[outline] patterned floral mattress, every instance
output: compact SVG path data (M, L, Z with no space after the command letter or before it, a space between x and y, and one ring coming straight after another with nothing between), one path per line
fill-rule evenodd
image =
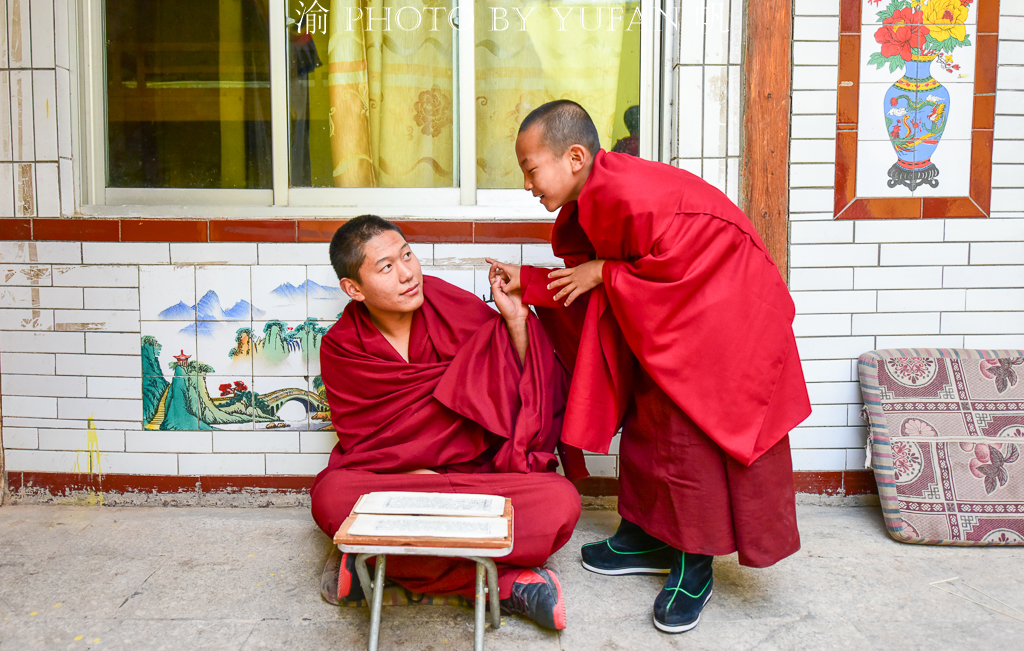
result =
M859 378L870 428L869 459L876 477L887 530L897 541L912 543L956 545L1024 545L1024 350L888 349L868 352L859 357Z

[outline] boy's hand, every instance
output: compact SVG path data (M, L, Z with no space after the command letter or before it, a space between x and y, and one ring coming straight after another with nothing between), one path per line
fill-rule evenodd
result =
M493 299L495 306L503 318L510 324L517 322L525 322L530 312L529 308L523 304L521 296L516 292L510 292L508 289L501 286L503 282L499 276L493 275L490 279Z
M489 281L493 286L495 277L500 280L500 287L506 292L513 292L519 290L521 286L520 279L520 266L500 262L486 257L486 261L492 265L489 271Z
M559 269L549 273L547 277L557 279L547 285L548 289L563 287L553 297L556 302L564 297L568 296L564 304L567 308L577 297L603 283L602 275L604 260L591 260L573 268Z

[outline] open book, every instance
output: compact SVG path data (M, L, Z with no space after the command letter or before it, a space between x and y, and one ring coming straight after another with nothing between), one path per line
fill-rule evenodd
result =
M359 514L348 531L348 535L374 537L410 537L484 539L488 538L501 539L508 535L508 524L503 518L455 517L433 516L385 515Z
M347 535L369 537L448 538L471 539L503 539L509 535L509 523L503 516L505 509L505 498L491 495L409 492L375 492L364 495L353 509L354 520L347 531Z
M504 510L505 501L503 497L491 495L414 492L372 492L361 497L352 513L364 514L455 516L480 517L500 517Z

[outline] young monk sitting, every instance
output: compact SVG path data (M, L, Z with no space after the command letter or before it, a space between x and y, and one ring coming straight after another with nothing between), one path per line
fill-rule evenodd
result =
M562 629L567 625L559 573L543 565L568 541L580 514L580 497L570 480L554 472L568 378L539 322L517 297L492 284L497 313L474 295L422 273L419 262L398 226L375 216L361 216L337 229L330 246L330 258L344 291L352 300L321 343L321 373L339 442L311 489L313 517L324 532L333 537L361 495L375 491L407 491L492 494L511 498L514 511L514 552L498 561L501 605L549 629ZM388 562L388 577L414 593L474 595L476 565L469 560L394 555ZM354 573L355 557L345 554L339 568L337 598L356 602L364 597ZM576 449L566 473L581 477L582 457Z
M811 412L792 329L795 308L777 268L747 217L717 189L682 169L601 150L596 128L583 107L565 99L538 107L522 122L515 148L526 186L550 212L561 208L553 229L552 247L568 268L554 271L492 262L491 274L505 291L523 291L524 302L534 305L564 359L575 359L562 439L568 444L604 453L621 424L619 526L612 538L582 547L584 568L605 575L665 573L669 576L654 604L653 620L659 630L676 633L693 628L712 592L712 557L738 551L740 565L769 566L799 549L788 433Z

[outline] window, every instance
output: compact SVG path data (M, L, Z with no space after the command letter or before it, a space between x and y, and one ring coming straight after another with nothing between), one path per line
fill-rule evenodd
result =
M83 33L94 70L104 70L103 77L87 79L85 98L85 203L95 205L215 205L297 207L435 206L483 205L547 216L521 189L522 177L512 149L519 124L530 110L552 99L571 98L588 109L598 126L603 147L655 159L662 146L661 94L669 67L656 66L671 30L671 3L648 0L473 0L334 0L107 0L100 16L90 15Z

